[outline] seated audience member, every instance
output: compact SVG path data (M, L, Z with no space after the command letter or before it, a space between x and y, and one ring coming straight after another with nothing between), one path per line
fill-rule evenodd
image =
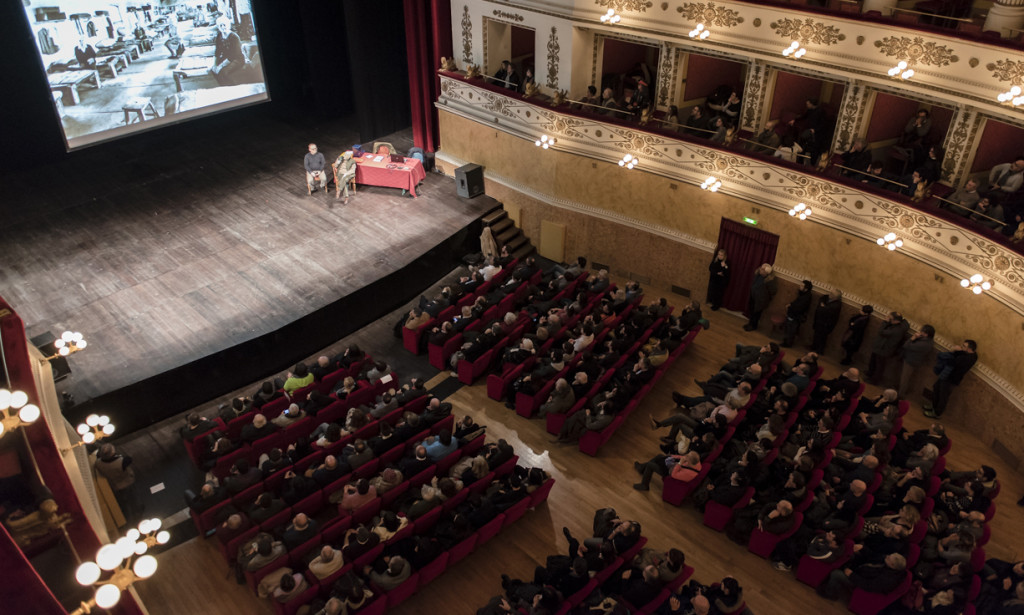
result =
M399 462L399 468L404 476L408 477L412 477L431 466L433 462L427 455L426 448L422 445L417 445L414 450L414 456L402 458Z
M350 472L350 466L333 455L327 455L324 459L323 463L308 468L305 473L308 478L312 478L318 486L324 487L341 478Z
M271 534L261 532L251 540L241 545L238 550L237 561L239 571L254 572L264 567L287 553L282 542L274 540Z
M339 510L339 514L351 513L366 504L374 500L378 495L375 489L367 479L359 479L355 483L351 483L343 488L343 494L341 500L338 505Z
M252 397L252 405L254 408L258 409L267 403L283 396L285 393L274 387L273 383L269 381L264 381Z
M230 515L227 519L216 528L215 533L216 537L222 544L227 545L234 539L237 538L247 531L252 525L251 521L244 515L239 513L235 513Z
M280 603L285 603L297 597L308 588L308 583L305 578L301 573L287 573L281 576L278 588L274 590L272 595L274 600Z
M384 510L380 516L374 519L373 526L370 530L379 536L380 542L385 542L391 539L397 533L408 525L410 521L409 517L399 516L392 511Z
M204 434L217 427L217 423L206 418L196 413L192 412L187 415L186 424L179 432L183 440L190 442L200 435Z
M649 484L654 473L663 477L667 475L677 480L688 482L694 480L701 471L701 463L700 456L695 452L690 451L684 455L660 455L656 456L646 463L634 462L634 468L642 475L641 482L633 485L634 489L645 491L649 490Z
M735 514L726 529L727 537L739 544L747 544L754 529L774 534L783 534L791 529L794 521L793 516L793 504L786 500L780 500L761 505L759 510L757 504L753 504Z
M394 468L385 468L379 475L374 477L369 480L370 486L379 496L391 489L401 484L404 480L402 473L398 470Z
M309 519L307 515L303 513L299 513L293 518L292 522L285 530L282 536L282 540L289 552L316 536L319 530L318 524L315 520Z
M224 485L230 494L237 494L258 483L263 480L263 474L259 468L251 467L247 459L243 458L237 460L231 469L229 476L224 479Z
M896 589L904 579L906 575L906 561L903 555L896 553L887 554L881 561L861 561L862 558L855 557L844 567L833 571L830 575L817 589L818 594L827 599L834 600L838 599L843 591L851 591L855 588L878 594L886 594Z
M993 194L988 196L982 197L978 202L970 216L970 219L985 227L996 230L1002 227L1005 221L1003 208L998 201L998 196Z
M223 486L218 486L211 482L207 482L202 487L199 493L190 499L189 503L189 507L197 513L201 513L228 499L229 494ZM191 493L190 491L185 493Z
M942 201L938 202L940 207L948 209L964 217L970 217L981 197L978 191L978 182L973 179L969 179L966 184L951 195L946 199L949 203Z
M284 428L305 417L305 413L296 403L292 403L278 416L271 420L271 423L278 428Z
M321 549L319 554L310 562L309 567L310 572L319 579L323 579L328 577L339 570L344 566L344 559L341 553L333 548L329 545L324 545Z
M395 555L381 560L387 566L380 566L383 570L379 570L375 567L368 566L364 569L369 573L369 578L372 583L384 591L390 591L398 587L411 576L411 567L405 559L400 556Z
M280 448L276 447L265 453L261 454L259 460L259 467L265 478L273 474L290 466L292 462L283 452Z
M1012 162L1003 163L995 166L990 170L987 189L983 192L987 195L996 194L1004 197L1018 192L1024 182L1024 155L1016 157Z
M240 441L246 443L252 443L277 431L277 426L269 422L263 414L258 413L253 416L252 422L242 427L240 435Z
M364 526L360 525L347 531L345 537L342 553L346 561L353 561L362 555L368 552L379 544L379 537Z
M426 439L422 443L425 448L427 456L430 460L436 462L458 449L458 443L452 435L447 429L443 429L435 436L431 436Z
M281 388L285 393L289 395L295 391L304 387L308 386L314 382L314 374L309 371L307 366L303 363L298 363L292 372L288 372L287 377Z
M249 518L256 524L260 524L279 513L286 508L285 502L281 499L276 497L271 493L262 493L257 498L251 507L246 511Z

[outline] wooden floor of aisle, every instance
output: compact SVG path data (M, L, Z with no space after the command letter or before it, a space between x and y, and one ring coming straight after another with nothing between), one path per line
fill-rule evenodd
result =
M824 601L791 574L774 570L769 563L703 525L700 516L688 503L677 509L660 500L661 480L655 477L650 493L630 488L637 478L632 467L633 460L645 460L657 452L657 434L648 427L647 414L662 415L672 406L671 392L698 393L694 380L714 372L733 353L735 342L762 343L768 339L764 334L743 332L744 319L724 311L706 314L713 326L702 333L595 459L580 452L576 446L553 443L541 420L526 420L487 397L483 380L450 396L457 417L468 413L487 427L488 439L506 438L515 448L522 465L543 467L557 479L547 503L527 515L392 612L407 615L436 612L470 614L500 591L500 574L530 579L536 564L566 547L560 530L565 525L579 537L589 530L595 508L614 507L622 517L639 520L650 546L663 549L682 548L699 581L709 583L731 574L741 582L748 606L758 615L778 613L844 613L846 604ZM269 605L235 583L212 541L195 539L160 556L160 572L137 587L151 615L190 613L228 614L273 612ZM953 443L947 466L955 470L975 468L984 462L996 468L1003 488L998 498L991 541L985 546L987 556L1010 560L1024 558L1024 509L1014 504L1024 491L1024 479L965 430L950 424L947 428ZM926 427L929 423L915 402L904 423L910 430ZM824 378L832 378L842 370L834 356L823 357ZM868 386L865 395L878 395L877 387ZM667 295L676 305L682 300L674 295ZM801 348L792 348L787 354L806 352ZM660 293L648 290L648 298Z

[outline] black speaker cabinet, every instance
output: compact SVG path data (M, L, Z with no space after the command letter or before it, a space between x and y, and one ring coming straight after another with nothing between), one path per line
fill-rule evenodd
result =
M457 184L457 192L458 196L466 198L473 198L484 193L484 184L483 167L476 164L468 164L455 169L455 177Z

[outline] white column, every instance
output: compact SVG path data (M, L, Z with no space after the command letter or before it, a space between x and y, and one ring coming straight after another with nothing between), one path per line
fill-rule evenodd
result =
M1024 24L1024 0L996 0L988 11L983 30L990 30L999 31L1003 37L1013 37L1017 35L1019 30Z
M897 0L864 0L862 3L862 12L866 13L873 10L878 11L887 16L892 14L892 9L897 6Z
M851 147L854 140L865 133L876 93L861 83L853 82L846 87L839 109L832 147L832 151L846 151Z

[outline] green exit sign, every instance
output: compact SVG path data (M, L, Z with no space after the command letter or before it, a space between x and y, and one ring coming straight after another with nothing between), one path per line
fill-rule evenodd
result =
M752 218L748 217L744 217L743 220L746 223L750 225L756 226L758 223L758 221Z

